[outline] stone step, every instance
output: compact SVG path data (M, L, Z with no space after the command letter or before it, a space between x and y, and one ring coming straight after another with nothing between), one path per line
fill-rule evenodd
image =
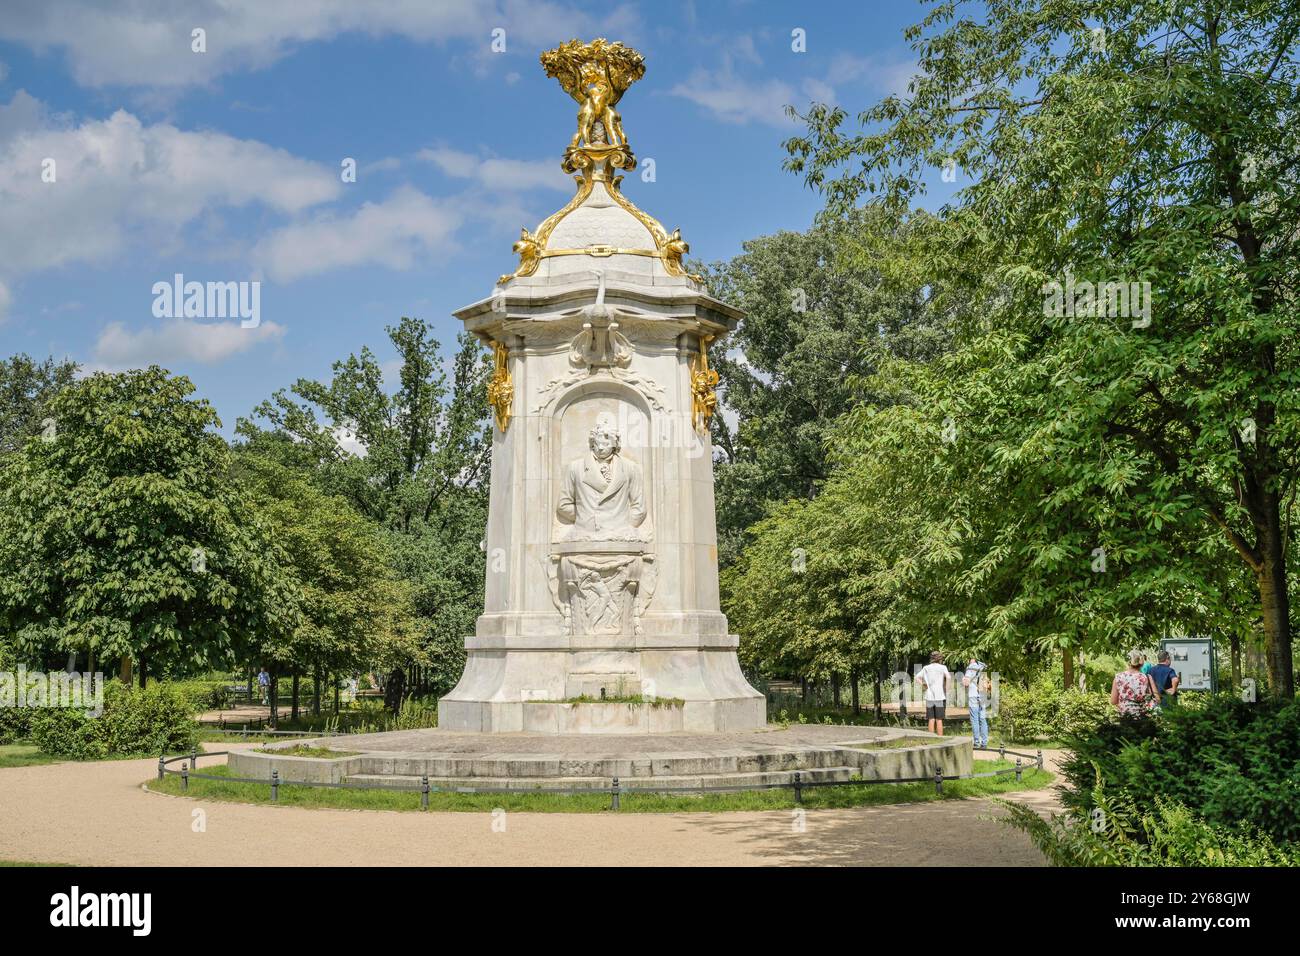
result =
M362 754L347 768L357 774L370 775L451 778L613 778L628 779L673 776L703 776L781 772L841 767L857 761L847 760L844 747L776 748L763 752L735 750L708 753L687 751L622 757L607 755L497 753L474 756L451 754Z
M771 771L756 773L681 775L619 778L620 790L630 790L681 787L685 788L737 786L752 787L763 784L788 784L793 782L794 771ZM543 781L517 777L429 777L430 788L445 790L460 788L498 788L521 791L571 788L578 789L607 790L611 785L612 777L584 776L551 777ZM350 774L346 782L386 784L420 788L421 776L376 774ZM801 770L801 779L806 782L847 781L858 771L854 768L842 766Z

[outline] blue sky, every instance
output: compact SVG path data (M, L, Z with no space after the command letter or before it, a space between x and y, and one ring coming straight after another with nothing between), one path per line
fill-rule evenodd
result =
M914 64L901 30L924 12L913 0L838 3L680 2L635 3L298 0L139 0L110 4L81 0L6 0L0 15L0 354L66 355L91 370L159 365L189 376L217 409L227 431L258 402L301 376L324 378L331 362L368 345L385 361L394 356L382 329L407 314L427 319L447 345L458 329L451 310L489 294L495 277L514 266L510 247L522 224L532 228L572 194L558 161L573 130L576 106L538 66L538 53L572 37L620 39L644 53L648 71L619 104L637 157L655 161L655 182L630 174L623 191L691 243L692 253L710 261L735 256L747 238L808 226L821 203L796 176L781 170L781 141L796 129L781 107L830 100L855 111L906 85ZM190 281L261 281L260 327L244 330L236 320L158 318L152 286L180 272ZM357 182L342 182L341 162L355 159ZM194 28L205 30L206 53L192 52ZM791 50L795 28L806 33L806 53ZM493 30L504 30L505 52L493 52ZM41 180L45 160L54 159L54 183Z

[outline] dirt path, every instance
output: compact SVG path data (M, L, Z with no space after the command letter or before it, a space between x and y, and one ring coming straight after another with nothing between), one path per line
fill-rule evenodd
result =
M979 865L1042 866L1044 861L1025 836L993 820L1002 812L984 799L807 812L802 833L792 811L615 815L509 813L504 819L506 832L493 832L491 814L326 810L203 802L148 793L140 785L156 772L156 760L58 764L0 770L0 859L99 865L249 865L253 864L518 865ZM1055 806L1050 789L1010 795L1047 813ZM206 832L193 832L194 809L206 812Z

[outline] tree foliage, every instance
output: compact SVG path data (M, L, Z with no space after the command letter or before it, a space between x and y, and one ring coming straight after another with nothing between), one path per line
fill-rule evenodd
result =
M889 97L858 116L855 130L843 109L817 105L806 117L807 133L789 140L790 166L827 195L830 215L847 219L861 200L898 213L916 200L929 173L951 161L967 184L944 210L921 263L922 272L965 304L953 329L959 348L939 369L899 371L899 384L912 398L907 412L861 408L848 426L860 439L890 431L907 473L941 509L927 525L926 547L947 549L951 579L990 638L1016 640L1028 634L1062 646L1153 632L1175 619L1220 622L1228 608L1218 589L1250 580L1267 642L1273 691L1292 695L1290 516L1297 485L1297 441L1296 185L1299 9L1295 3L1212 0L1180 5L1069 0L994 0L979 6L941 1L909 32L920 71L906 95ZM1046 306L1053 283L1149 283L1151 311L1082 308L1057 314ZM955 441L941 441L945 419L955 428Z
M64 388L47 406L56 427L0 461L0 626L24 654L33 657L50 650L93 652L100 661L121 656L147 660L156 671L171 666L194 668L225 665L231 656L282 638L296 623L295 595L282 569L283 554L242 488L230 480L228 447L212 429L220 424L208 402L191 398L190 380L152 368L118 374L96 374Z

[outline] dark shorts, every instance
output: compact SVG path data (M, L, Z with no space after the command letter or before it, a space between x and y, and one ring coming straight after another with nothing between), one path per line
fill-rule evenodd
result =
M940 720L945 720L945 714L946 700L936 703L930 702L926 702L926 715L927 719Z

